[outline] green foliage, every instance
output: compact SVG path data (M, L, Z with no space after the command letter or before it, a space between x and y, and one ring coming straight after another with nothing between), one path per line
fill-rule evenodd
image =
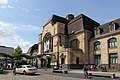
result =
M12 55L14 57L14 61L17 63L20 63L22 61L22 57L20 57L20 54L22 54L22 49L18 46L14 51Z

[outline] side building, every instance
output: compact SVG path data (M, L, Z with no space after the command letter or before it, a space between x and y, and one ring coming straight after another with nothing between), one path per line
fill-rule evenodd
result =
M90 64L94 64L99 65L102 67L105 67L109 69L116 70L120 70L120 19L118 19L107 23L100 26L96 26L94 29L94 37L90 39L90 46L89 44L90 50L89 48L90 54L90 62L91 60Z
M0 46L0 62L2 62L5 68L10 68L8 69L12 68L12 64L13 60L12 58L12 54L14 50L14 48L10 47Z

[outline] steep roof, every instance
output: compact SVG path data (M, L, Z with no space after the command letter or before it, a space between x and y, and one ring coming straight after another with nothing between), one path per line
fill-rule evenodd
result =
M81 14L79 15L72 20L68 23L68 34L70 34L77 31L81 30L85 30L94 31L94 29L95 27L101 25L99 23L84 15L85 14Z
M68 23L68 20L65 18L58 16L54 14L53 14L51 18L49 20L43 27L44 27L50 22L51 22L53 26L56 22L60 22L66 24Z
M118 28L117 27L116 31L119 30L120 30L120 25L119 27L120 23L120 18L115 20L114 20L105 24L98 26L101 30L102 29L101 35L104 34L106 34L110 32L109 29L110 23L113 22L115 23Z

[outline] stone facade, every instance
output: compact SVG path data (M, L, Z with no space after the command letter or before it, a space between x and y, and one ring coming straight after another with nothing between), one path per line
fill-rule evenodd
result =
M114 58L112 58L113 57L117 54L117 58L115 58L117 64L120 64L120 45L118 45L120 41L119 41L120 39L119 25L120 20L118 19L115 24L118 23L116 27L112 29L115 29L115 31L111 32L108 31L112 28L110 28L110 25L114 25L112 23L108 23L100 26L100 24L86 16L82 14L79 15L75 17L71 14L67 16L67 19L59 16L53 15L49 21L43 26L43 30L41 34L39 34L38 51L38 62L42 68L44 66L49 67L54 66L60 64L61 64L65 67L63 68L82 68L84 64L94 64L98 65L98 63L100 64L103 65L108 65L109 68L110 64L110 60L114 62ZM111 38L115 38L115 41L117 38L117 46L115 47L109 48L109 44L110 46L115 43L108 43ZM96 46L98 48L100 46L100 49L96 50L95 51L95 42L98 41L100 42L100 45L97 45ZM96 31L97 29L100 34L98 35ZM115 44L116 46L116 41ZM95 62L98 61L97 63ZM113 65L112 63L111 65ZM111 58L110 57L111 55ZM100 61L100 63L99 62Z

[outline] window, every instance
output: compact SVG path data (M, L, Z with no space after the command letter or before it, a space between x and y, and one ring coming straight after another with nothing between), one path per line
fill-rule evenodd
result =
M110 64L117 64L118 62L118 57L117 53L113 53L115 54L110 54L109 56L110 60Z
M95 58L95 64L100 64L101 62L101 55L96 55Z
M96 28L95 31L95 35L100 35L100 28Z
M77 57L76 60L76 64L79 64L79 57Z
M116 24L113 22L111 22L109 26L109 31L111 32L116 30Z
M116 38L112 38L108 40L108 44L109 48L117 47L117 42Z
M99 50L100 48L100 42L98 41L94 43L94 48L95 50Z
M80 43L78 39L75 39L70 42L70 47L74 49L79 49L79 43Z

